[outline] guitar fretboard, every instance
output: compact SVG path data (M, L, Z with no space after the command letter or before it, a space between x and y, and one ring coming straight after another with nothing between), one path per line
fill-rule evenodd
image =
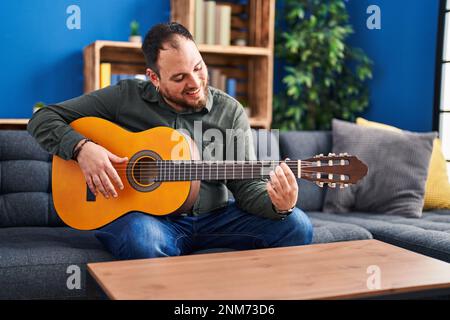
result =
M269 177L270 172L274 170L281 162L277 160L263 161L202 161L198 160L184 161L163 160L161 161L156 161L157 167L157 175L154 181L179 181L202 180L224 180L247 179L265 178ZM295 174L297 173L299 160L287 160L286 163Z

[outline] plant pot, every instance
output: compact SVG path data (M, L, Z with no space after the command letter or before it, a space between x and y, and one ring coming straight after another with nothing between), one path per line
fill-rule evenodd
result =
M142 42L142 37L140 35L136 35L134 36L129 36L129 42L140 43Z

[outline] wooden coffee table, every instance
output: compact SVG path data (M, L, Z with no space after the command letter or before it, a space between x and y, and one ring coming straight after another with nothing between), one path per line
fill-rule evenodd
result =
M414 294L414 298L428 292L450 294L450 264L391 245L375 240L363 240L293 247L214 253L162 258L96 263L88 264L88 270L110 299L224 300L323 299L390 297Z

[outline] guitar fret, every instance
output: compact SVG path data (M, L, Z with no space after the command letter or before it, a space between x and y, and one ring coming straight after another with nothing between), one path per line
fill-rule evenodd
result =
M235 162L233 162L233 180L235 177Z

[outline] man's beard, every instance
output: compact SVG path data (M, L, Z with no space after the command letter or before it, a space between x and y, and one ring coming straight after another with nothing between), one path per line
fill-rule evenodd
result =
M206 83L202 88L199 89L203 91L203 97L194 103L190 103L183 99L180 99L169 94L164 90L161 87L160 93L165 100L182 108L185 110L189 110L196 111L200 110L205 107L207 102L208 96L208 87Z

